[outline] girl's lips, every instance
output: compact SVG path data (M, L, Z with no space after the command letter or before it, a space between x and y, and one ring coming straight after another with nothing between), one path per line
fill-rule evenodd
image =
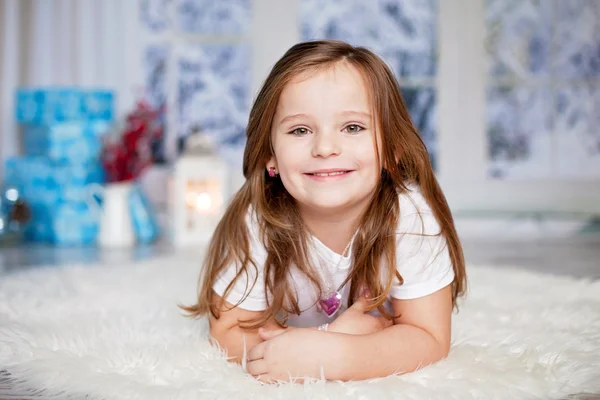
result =
M313 180L318 181L333 181L340 180L345 178L354 171L350 170L333 170L329 171L319 171L312 173L305 173L305 176Z

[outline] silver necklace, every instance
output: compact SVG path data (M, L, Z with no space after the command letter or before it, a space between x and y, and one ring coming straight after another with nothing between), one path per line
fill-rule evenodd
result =
M332 289L334 277L338 270L345 255L351 247L358 231L354 233L354 234L342 253L342 254L337 264L333 274L326 274L327 268L324 268L320 258L322 257L319 255L319 266L322 274L322 278L326 286L325 295L318 300L318 309L330 318L334 316L338 312L341 307L341 303L342 297L340 291L341 287L334 291Z

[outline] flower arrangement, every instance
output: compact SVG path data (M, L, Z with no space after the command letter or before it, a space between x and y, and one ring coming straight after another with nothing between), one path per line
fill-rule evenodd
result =
M137 102L136 108L126 116L123 126L117 130L119 134L108 137L104 144L101 156L101 161L106 174L106 183L133 181L138 178L146 167L154 163L153 149L157 142L161 140L164 133L164 106L153 108L146 102L142 100Z

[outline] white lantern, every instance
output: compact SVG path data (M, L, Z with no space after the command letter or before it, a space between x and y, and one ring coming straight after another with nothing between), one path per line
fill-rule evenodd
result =
M195 135L197 139L186 141L186 151L176 162L170 190L171 198L170 202L172 223L172 234L174 245L180 246L204 245L208 243L214 231L224 212L228 198L228 173L226 164L212 149L208 140L200 135Z

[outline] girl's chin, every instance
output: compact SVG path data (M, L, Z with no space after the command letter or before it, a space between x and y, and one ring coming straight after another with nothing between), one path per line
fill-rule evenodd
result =
M324 199L320 202L319 199L311 198L313 199L307 199L300 201L302 207L303 207L314 212L332 213L338 210L344 210L354 203L353 201L346 199L335 200L331 199Z

